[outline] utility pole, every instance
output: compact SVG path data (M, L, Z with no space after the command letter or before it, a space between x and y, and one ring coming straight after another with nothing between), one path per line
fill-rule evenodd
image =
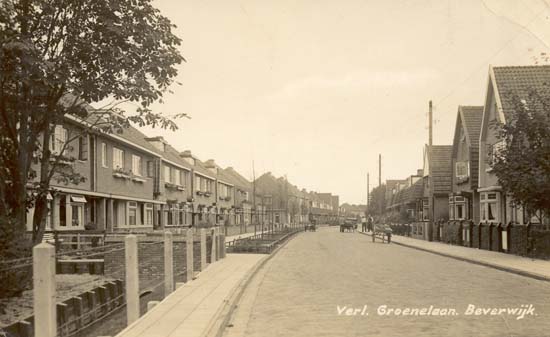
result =
M257 234L257 224L258 218L257 214L256 195L256 181L255 172L254 159L252 163L253 169L253 219L255 216L256 220L254 222L254 236L258 235Z
M381 186L381 164L382 166L381 154L379 154L379 185L377 186ZM372 233L372 241L375 242L375 224L373 224ZM381 199L380 201L380 217L382 216L383 212L383 203ZM382 198L385 198L385 195L383 195Z
M430 99L429 104L429 129L428 152L428 162L432 159L433 134L433 113L432 102ZM432 228L434 211L433 212L434 206L434 201L431 197L429 201L430 205L430 212L429 217L431 224L429 224L428 235L428 241L432 241L433 232ZM429 166L429 162L428 163L428 168Z
M429 141L428 146L429 144L429 150L431 151L432 144L433 140L433 113L432 106L432 102L430 99L429 104Z
M367 203L367 208L365 216L367 216L368 210L369 210L370 202L370 194L369 196L370 191L369 178L369 173L367 173L367 201L366 205Z

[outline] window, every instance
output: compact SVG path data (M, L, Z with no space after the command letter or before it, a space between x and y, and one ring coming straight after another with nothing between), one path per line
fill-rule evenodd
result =
M72 226L75 227L79 227L83 225L82 220L83 205L73 205L75 204L71 205L72 217Z
M59 204L59 216L60 226L62 227L66 227L66 197L65 195L61 195L60 197Z
M179 223L180 225L184 225L185 224L184 217L185 217L184 212L185 211L181 210L179 212Z
M153 224L153 205L149 203L147 203L142 205L144 209L144 220L143 224L147 226L152 226Z
M481 193L480 210L481 220L491 222L500 222L499 209L499 204L498 204L500 196L498 192L491 192L487 193Z
M132 226L136 226L137 224L137 202L128 202L128 225Z
M150 177L154 177L154 162L152 161L147 161L147 176Z
M132 173L135 175L140 176L142 175L141 164L141 157L136 155L132 155Z
M53 154L57 155L61 155L62 153L63 148L68 139L68 130L64 128L64 127L60 125L56 125L51 135L50 142L50 150Z
M115 147L113 147L113 168L116 169L124 169L124 151Z
M492 166L497 160L502 158L503 151L505 150L506 146L506 145L505 141L500 141L496 143L488 146L487 154L489 167L488 166L487 171L490 171Z
M455 219L454 214L454 205L455 207L454 203L450 203L449 206L449 218L450 220L454 220Z
M456 211L455 218L458 220L462 220L465 218L464 213L465 215L464 208L465 204L456 204L455 207Z
M164 168L164 178L165 182L171 182L171 168L169 166L165 165Z
M466 162L456 162L455 167L455 176L460 179L462 178L463 179L469 177L469 162L465 161Z
M88 158L88 148L87 135L83 135L78 138L78 159L84 161L86 161Z
M184 170L181 170L180 172L181 178L180 176L181 185L183 186L187 186L187 183L189 172Z
M173 181L175 185L181 185L181 171L178 169L173 169L171 173L172 173L173 177Z
M428 221L430 219L429 214L429 200L424 200L422 201L423 209L423 218L421 218L425 221Z
M198 191L202 191L201 188L201 178L199 176L195 176L195 189Z
M244 192L245 194L244 200L245 199L247 202L249 199L249 193L248 192Z
M106 143L102 143L102 167L108 168L107 151L107 145Z
M167 216L167 225L169 226L173 226L178 224L179 216L179 205L176 203L175 203L168 205L169 209Z

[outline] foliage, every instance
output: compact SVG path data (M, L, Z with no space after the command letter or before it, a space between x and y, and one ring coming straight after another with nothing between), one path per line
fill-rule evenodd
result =
M517 93L509 95L514 110L506 114L506 123L498 126L499 136L504 145L500 151L493 153L492 169L497 176L500 184L505 191L511 195L515 202L530 210L541 210L548 215L550 210L550 82L548 82L545 89L531 90L523 97L519 97Z
M72 170L71 146L79 137L93 133L106 133L121 132L132 123L176 130L176 123L172 120L183 114L167 117L148 108L154 101L160 101L177 74L176 66L184 60L178 49L181 40L172 33L174 26L152 6L151 0L72 0L5 0L0 3L0 135L0 217L11 220L0 223L3 232L14 231L16 237L25 231L27 210L34 206L33 231L33 243L41 242L47 211L47 197L52 179L67 184L78 184L83 178ZM59 141L54 126L66 123L69 116L72 123L79 126L78 132L70 134L60 149L52 152L50 143ZM0 247L0 256L18 255L18 242L12 241ZM120 108L122 102L132 102L138 106L135 112L129 113ZM99 109L92 109L89 103L109 101Z
M373 189L370 193L370 197L371 199L368 204L368 214L375 216L379 216L385 212L386 203L385 202L386 185L383 184Z

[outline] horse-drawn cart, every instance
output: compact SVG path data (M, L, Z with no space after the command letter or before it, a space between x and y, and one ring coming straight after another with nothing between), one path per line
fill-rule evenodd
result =
M357 226L357 219L353 218L346 218L344 221L344 223L340 224L340 232L352 232L356 230Z
M304 231L316 231L316 224L314 223L307 223L309 224L305 224L304 229Z

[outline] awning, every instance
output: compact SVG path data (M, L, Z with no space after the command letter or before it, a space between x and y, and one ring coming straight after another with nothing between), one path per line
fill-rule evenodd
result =
M81 203L85 203L87 202L84 196L75 195L71 195L71 202Z

